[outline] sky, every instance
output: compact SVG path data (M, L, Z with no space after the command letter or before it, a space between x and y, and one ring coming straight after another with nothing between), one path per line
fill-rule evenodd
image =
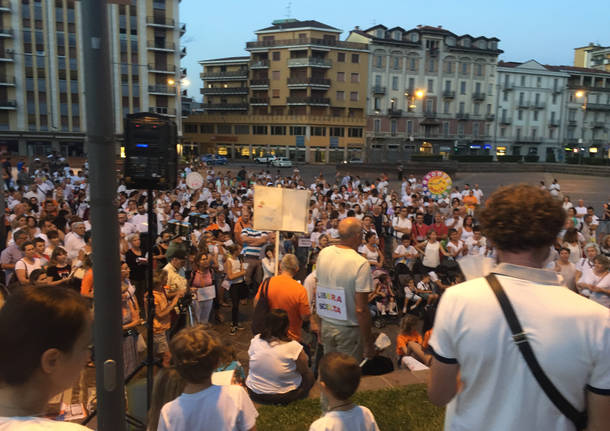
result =
M572 65L574 48L594 42L606 46L610 45L610 0L511 0L437 0L433 1L391 0L366 1L359 0L182 0L180 4L180 21L186 23L187 30L180 43L187 48L187 56L182 59L182 66L187 68L189 84L188 94L200 102L202 82L199 76L203 69L198 61L215 58L248 55L244 43L257 39L254 31L268 26L276 19L295 18L301 20L315 20L343 30L340 37L343 41L355 26L366 29L380 23L390 28L398 25L408 30L420 24L442 27L459 35L464 34L500 38L499 48L503 50L499 60L521 62L534 59L544 64Z

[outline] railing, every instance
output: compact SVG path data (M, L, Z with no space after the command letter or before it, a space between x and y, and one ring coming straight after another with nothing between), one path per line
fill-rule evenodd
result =
M15 56L13 51L10 51L6 49L2 51L0 51L0 58L4 59L8 59L13 60Z
M470 117L471 116L467 113L457 113L456 116L457 119L460 120L468 120Z
M16 85L16 81L15 77L10 77L3 76L5 77L0 77L0 85L5 85L14 86Z
M283 46L290 46L313 45L343 48L367 50L368 46L367 44L341 41L333 39L305 38L301 38L297 39L273 40L246 42L246 49L269 48Z
M563 92L564 90L565 89L561 86L553 88L553 93L558 94Z
M514 88L514 83L510 83L504 83L502 89L505 91L512 91Z
M287 79L287 85L308 85L329 86L332 84L330 79L314 77L292 77Z
M269 98L267 97L254 97L250 98L250 103L254 105L267 105L269 102Z
M608 111L610 111L610 104L597 104L589 103L586 105L586 109L589 110Z
M250 67L251 69L264 68L268 68L269 66L269 60L254 60L250 62Z
M187 55L187 49L186 47L182 47L180 51L180 56L183 57Z
M301 96L291 96L286 99L288 104L299 104L322 105L330 105L330 99L328 98L311 97Z
M518 103L518 107L520 108L524 108L526 109L530 107L530 103L527 101L519 101Z
M495 119L495 115L493 114L486 114L485 119L486 117L486 121L494 121Z
M500 124L504 125L508 125L512 124L512 117L502 117L500 120Z
M248 110L248 103L235 103L231 104L227 103L205 103L201 106L207 110Z
M175 43L163 43L152 41L148 41L147 45L148 49L157 49L171 51L175 51Z
M4 36L5 35L12 37L13 33L12 29L0 28L0 35Z
M515 138L516 143L517 142L523 142L538 143L542 141L542 138L537 136L536 137L532 136L519 136Z
M10 0L1 0L0 3L0 9L3 10L11 10Z
M201 79L220 78L242 78L240 77L247 78L248 76L248 70L238 70L240 71L220 72L205 72L200 74Z
M221 87L217 88L201 88L201 94L208 95L243 94L247 94L249 90L247 87Z
M174 65L164 65L152 64L148 64L148 68L150 72L151 71L166 73L175 73L176 71L176 66Z
M150 107L148 112L154 113L174 116L175 114L175 109L167 107Z
M532 108L535 109L544 109L546 105L544 102L533 102L532 104Z
M170 18L163 17L157 16L148 16L146 19L146 23L150 25L157 25L167 27L174 27L175 25L175 20Z
M398 116L398 117L402 115L402 110L400 109L395 109L389 108L388 111L388 115L391 116Z
M342 117L325 116L303 115L248 115L248 122L260 124L283 123L308 124L312 123L317 124L327 124L331 125L350 124L361 127L366 127L366 116ZM234 118L221 114L213 114L205 113L205 117L196 121L216 122L239 121L243 118L240 114L236 114Z
M472 99L474 100L478 100L480 101L485 100L487 94L479 92L476 92L472 94Z
M304 57L302 58L292 58L288 59L287 63L288 67L332 67L332 63L330 59L315 57Z
M569 119L571 120L568 120L568 125L572 126L576 126L577 124L577 120L573 119Z
M269 86L270 81L268 80L270 79L251 79L250 81L250 85L253 86Z
M429 111L424 111L423 116L424 114L424 118L432 119L437 118L437 112Z
M606 123L603 121L593 121L592 123L592 127L595 128L606 128Z
M150 85L148 88L149 93L158 93L171 94L175 94L176 92L176 87L171 87L164 85Z
M17 102L14 100L0 100L0 107L5 108L16 108L17 106Z
M449 90L444 90L442 95L444 99L445 98L451 99L455 98L455 91Z
M560 124L559 120L555 119L553 119L549 121L549 127L559 127L559 122Z
M372 87L372 93L375 94L385 94L386 92L386 87L382 86L377 86L377 85Z

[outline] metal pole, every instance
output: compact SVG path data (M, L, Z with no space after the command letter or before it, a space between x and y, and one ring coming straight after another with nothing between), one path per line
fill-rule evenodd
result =
M98 405L98 431L118 431L126 429L122 350L122 326L118 221L115 203L117 182L116 177L114 132L107 18L107 0L82 0L83 38L87 119L88 158L90 170L92 239L93 243L94 302L95 308L94 334L96 370L96 382Z
M146 362L147 366L147 409L150 409L152 397L152 392L154 376L154 347L153 320L155 313L155 307L153 289L153 245L155 228L153 226L154 221L153 214L153 204L154 202L152 189L147 189L147 204L148 242L147 246L148 260L146 275L147 289L147 358Z

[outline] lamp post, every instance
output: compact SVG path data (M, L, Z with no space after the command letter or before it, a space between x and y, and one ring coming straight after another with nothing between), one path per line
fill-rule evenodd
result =
M178 106L176 110L177 141L177 148L178 156L182 156L182 149L183 149L181 140L183 135L182 128L182 116L181 95L182 87L187 87L190 85L190 81L186 78L179 79L169 78L167 81L167 85L175 87L176 91L176 100Z
M417 106L415 102L418 99L422 100L425 96L425 91L421 89L416 89L411 92L409 90L405 91L404 95L406 98L407 112L415 112ZM413 141L412 132L410 136L412 143Z
M585 135L585 119L587 111L588 95L587 91L583 90L577 90L575 93L575 97L578 99L583 99L583 103L581 107L583 111L582 121L581 126L581 137L578 141L579 145L579 152L578 150L579 158L579 164L583 163L582 162L582 154L585 149L584 145Z

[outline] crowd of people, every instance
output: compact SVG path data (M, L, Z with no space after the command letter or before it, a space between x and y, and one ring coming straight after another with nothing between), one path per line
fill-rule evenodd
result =
M504 249L496 230L529 223L537 204L529 198L511 220L492 227L478 216L486 197L477 184L454 188L444 197L431 197L414 174L401 179L395 188L384 173L372 181L348 174L327 178L320 174L308 185L297 168L288 174L242 168L235 172L194 164L183 169L175 190L154 192L153 223L148 225L146 191L130 190L120 180L116 201L120 240L124 375L133 372L146 345L142 337L146 313L146 276L149 244L153 250L154 344L150 347L165 367L157 376L149 429L175 430L194 429L203 422L218 424L217 429L254 430L257 413L253 403L287 404L306 396L319 376L324 414L310 429L378 429L371 411L349 401L359 384L362 358L371 359L379 354L372 331L373 323L394 321L401 327L396 342L397 365L412 369L432 367L435 359L456 358L444 325L439 335L436 326L450 315L444 298L452 286L465 282L459 263L470 255L497 259L530 244L517 232L512 233L522 242ZM46 164L36 161L28 168L23 164L15 171L6 157L3 161L5 188L5 246L0 256L5 300L23 302L22 307L60 291L65 300L91 307L94 295L89 190L86 167L76 171L57 158ZM539 264L576 295L610 308L610 234L600 234L599 226L610 222L610 202L597 209L563 195L557 180L547 188L543 184L530 189L546 194L565 216ZM252 222L254 184L311 191L306 233L275 233L255 229ZM254 333L249 346L247 367L238 362L230 338L246 329L244 307L257 307L262 302L267 308L260 331ZM70 353L87 325L81 317L70 328L72 341L44 342ZM187 187L186 176L196 170L204 176L204 187L194 190ZM213 385L215 372L232 371L230 385ZM220 336L222 325L228 325L227 337ZM0 380L12 386L3 369ZM275 256L275 240L280 241L279 256ZM27 375L17 383L22 384L33 376ZM279 274L275 274L275 261L279 261ZM231 309L226 323L224 308Z

